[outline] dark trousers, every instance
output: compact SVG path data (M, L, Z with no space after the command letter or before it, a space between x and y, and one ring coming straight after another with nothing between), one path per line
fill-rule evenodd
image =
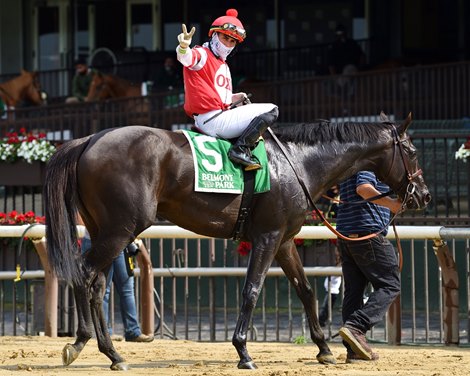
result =
M374 238L362 241L347 241L338 239L338 245L342 260L342 267L344 282L344 294L342 310L343 322L366 333L371 328L383 319L389 307L400 292L400 275L398 257L391 243L381 234ZM364 292L369 282L375 290L370 294L366 303L363 302Z

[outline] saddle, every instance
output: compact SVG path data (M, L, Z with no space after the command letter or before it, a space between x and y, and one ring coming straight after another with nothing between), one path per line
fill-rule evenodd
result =
M195 190L203 192L219 192L241 194L241 201L237 221L234 228L232 237L237 241L243 232L243 227L251 209L252 200L254 194L269 191L270 187L269 170L267 167L267 158L264 146L258 144L254 152L266 167L260 170L255 170L247 171L240 165L232 163L228 157L227 152L232 142L237 139L227 140L220 139L222 142L214 142L215 138L206 135L196 127L192 127L191 131L183 131L190 144L195 165ZM202 135L209 137L213 140L206 140L200 138L196 139ZM198 147L201 142L205 143L203 147Z

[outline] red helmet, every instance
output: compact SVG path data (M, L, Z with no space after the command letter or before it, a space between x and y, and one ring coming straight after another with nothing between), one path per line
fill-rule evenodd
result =
M235 39L240 43L243 42L246 36L246 32L241 22L237 17L239 12L235 9L228 9L225 16L221 16L214 21L211 26L208 34L210 38L214 32L217 32L225 34Z

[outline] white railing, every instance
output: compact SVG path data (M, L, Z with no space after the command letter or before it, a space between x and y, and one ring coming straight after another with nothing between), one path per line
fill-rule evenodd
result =
M397 226L397 230L398 234L401 239L438 239L448 237L455 237L450 233L454 233L467 238L470 237L470 228L447 228L440 226ZM208 238L207 236L200 235L177 226L169 225L163 225L161 226L151 226L139 235L140 238L185 238L189 239ZM26 236L32 238L41 238L45 236L45 225L36 224L38 225L17 225L0 226L0 237L17 237ZM307 239L335 239L336 237L326 226L304 226L296 237ZM77 225L77 231L80 237L84 235L84 226ZM394 238L394 234L391 230L388 235L388 238Z
M470 234L470 228L448 228L440 226L397 226L397 232L400 240L411 240L411 252L414 256L414 240L432 240L434 250L440 266L438 278L440 282L439 291L440 297L440 314L441 320L439 336L441 342L448 343L458 343L459 339L458 322L458 307L449 305L452 301L452 293L455 297L455 285L451 284L447 285L446 280L458 281L455 265L452 265L454 258L442 239L451 240L453 245L456 240L466 239L467 249L469 244ZM216 277L245 277L246 267L186 267L181 267L160 265L160 268L152 268L153 278L160 278L160 289L162 289L164 279L188 278L197 277L211 278ZM144 239L205 239L206 237L172 225L163 225L159 226L152 226L138 236ZM45 234L45 225L22 225L20 226L0 226L0 237L20 237L25 236L35 239L42 239ZM307 239L335 239L336 237L329 229L323 226L303 226L297 237ZM341 275L341 267L316 267L305 267L306 275L310 277ZM22 271L21 279L41 279L46 276L43 270ZM13 280L19 276L15 271L2 271L0 275L0 280ZM267 273L268 277L276 277L284 276L281 268L273 267ZM162 326L164 326L162 310L171 303L163 303L163 297L156 309L160 309ZM77 226L78 236L84 235L84 226ZM387 237L391 239L395 237L394 233L391 228ZM428 315L426 311L426 339L428 334ZM428 267L427 261L424 261L424 268ZM139 275L140 270L136 268L136 274ZM142 287L141 296L145 295ZM153 328L153 321L148 324ZM428 248L425 241L424 250ZM450 314L446 314L446 310L450 310ZM427 297L431 291L426 291ZM452 320L447 320L452 315ZM415 311L411 316L415 317Z

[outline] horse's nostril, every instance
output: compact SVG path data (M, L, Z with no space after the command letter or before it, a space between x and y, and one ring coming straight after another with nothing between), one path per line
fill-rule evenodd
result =
M427 193L424 198L424 202L427 204L431 201L432 197L429 193Z

